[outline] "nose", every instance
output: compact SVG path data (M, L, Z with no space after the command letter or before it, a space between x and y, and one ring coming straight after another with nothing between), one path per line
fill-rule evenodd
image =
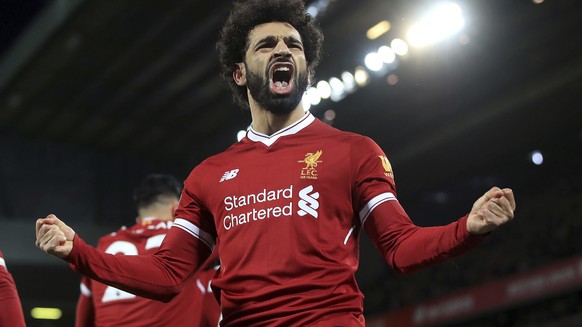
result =
M273 55L275 58L289 56L291 55L291 51L283 40L280 40L277 44L273 52Z

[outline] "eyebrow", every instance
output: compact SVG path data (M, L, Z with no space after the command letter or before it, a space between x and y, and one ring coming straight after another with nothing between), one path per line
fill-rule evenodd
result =
M276 42L279 38L279 37L271 35L258 40L254 45L255 46L264 43L272 42ZM281 38L288 44L291 43L297 43L301 45L303 45L301 41L296 38L292 36L286 36Z

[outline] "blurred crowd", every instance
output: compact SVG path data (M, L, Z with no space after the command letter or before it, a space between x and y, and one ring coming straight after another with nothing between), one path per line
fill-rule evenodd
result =
M517 204L516 219L505 227L494 232L486 241L470 252L452 260L410 275L400 275L388 270L377 283L383 287L372 288L364 291L366 296L365 308L369 315L390 311L440 297L446 294L476 286L508 276L525 272L563 259L582 254L582 243L579 238L582 233L582 174L579 160L573 160L563 167L559 174L562 178L544 178L547 174L531 175L523 179L519 185L512 186L516 192ZM539 322L563 314L582 312L582 295L577 289L572 292L528 306L494 314L487 318L479 317L482 326L543 326ZM481 326L477 321L472 325Z

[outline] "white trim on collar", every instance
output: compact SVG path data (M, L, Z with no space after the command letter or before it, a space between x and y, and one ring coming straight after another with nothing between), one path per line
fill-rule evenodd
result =
M307 113L303 117L293 124L269 136L270 135L263 134L256 131L251 127L247 133L247 138L254 142L261 142L268 146L270 146L279 138L283 136L295 134L309 125L314 121L315 121L315 117L311 113Z

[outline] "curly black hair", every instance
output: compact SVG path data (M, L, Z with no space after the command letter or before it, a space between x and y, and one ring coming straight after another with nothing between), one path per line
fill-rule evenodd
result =
M182 187L181 183L176 178L171 175L163 174L150 174L144 178L138 186L134 190L133 198L137 209L146 208L154 203L162 200L161 197L171 197L179 199L181 195Z
M249 108L246 87L237 85L234 81L232 76L237 67L237 63L243 62L248 45L248 36L255 26L265 23L274 22L286 22L293 26L300 34L304 45L304 51L308 65L308 69L312 74L319 61L323 35L320 28L315 21L306 11L302 0L242 0L234 3L234 7L222 28L217 44L220 60L222 77L226 80L232 91L234 101L243 108Z

